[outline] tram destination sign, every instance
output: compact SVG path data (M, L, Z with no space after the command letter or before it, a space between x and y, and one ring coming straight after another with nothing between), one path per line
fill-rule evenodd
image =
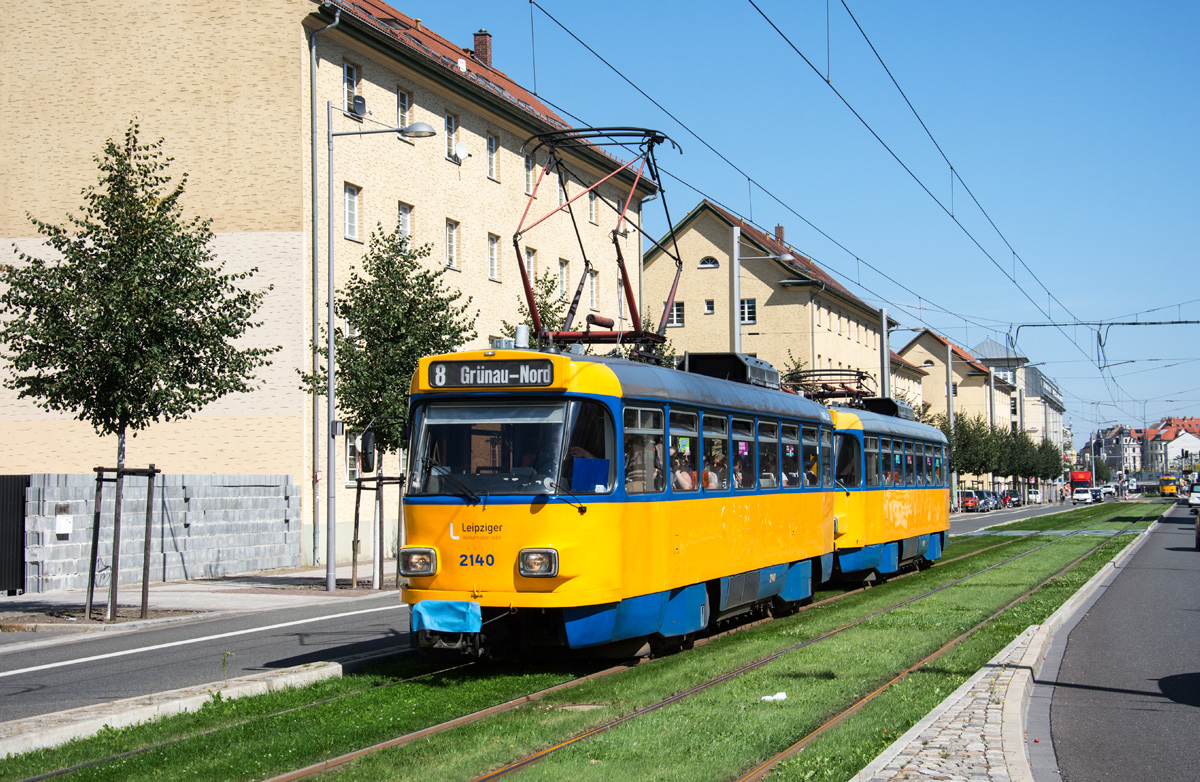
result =
M554 379L553 364L549 359L529 359L523 360L467 361L435 361L430 363L428 369L428 384L433 388L535 387L552 385Z

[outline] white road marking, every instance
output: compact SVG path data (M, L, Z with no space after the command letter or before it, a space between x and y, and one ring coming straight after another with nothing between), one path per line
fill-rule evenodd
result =
M113 658L225 638L268 631L298 625L400 608L405 606L400 604L292 621L273 625L166 643L122 651L46 664L0 673L0 678L8 677L55 668Z

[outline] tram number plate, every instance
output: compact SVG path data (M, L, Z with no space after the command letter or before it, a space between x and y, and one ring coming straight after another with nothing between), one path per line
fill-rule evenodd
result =
M464 554L460 556L460 567L481 566L492 566L494 563L494 558L492 554L485 555L476 555Z
M474 361L437 361L429 363L428 382L432 388L524 387L533 386L550 386L553 382L553 363L547 359L532 359L526 360Z

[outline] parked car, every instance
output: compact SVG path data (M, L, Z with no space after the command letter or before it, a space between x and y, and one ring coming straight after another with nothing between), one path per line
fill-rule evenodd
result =
M1030 489L1028 493L1028 498L1027 502L1030 504L1040 504L1042 501L1041 493L1039 489Z
M1022 503L1020 493L1016 490L1010 489L1003 492L1002 497L1006 507L1019 507Z
M1200 515L1200 483L1196 483L1191 486L1191 491L1188 498L1188 507L1191 513Z
M1074 490L1071 497L1072 505L1083 503L1086 504L1093 502L1092 490L1087 488L1081 487Z
M978 495L981 503L986 511L996 510L999 506L998 500L994 493L987 490L976 490L977 497Z
M1105 484L1100 487L1103 496L1116 496L1116 487L1112 484Z
M1003 507L1003 501L1000 494L992 490L985 490L993 504L993 508L998 509Z
M962 512L980 512L985 509L980 507L979 499L973 490L963 490L959 492L959 507Z

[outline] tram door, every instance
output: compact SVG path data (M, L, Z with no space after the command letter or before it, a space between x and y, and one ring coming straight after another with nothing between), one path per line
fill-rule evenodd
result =
M834 507L837 524L835 543L840 548L865 546L865 510L866 496L862 490L864 479L864 471L862 443L854 432L836 432L834 441L835 485L836 489Z

